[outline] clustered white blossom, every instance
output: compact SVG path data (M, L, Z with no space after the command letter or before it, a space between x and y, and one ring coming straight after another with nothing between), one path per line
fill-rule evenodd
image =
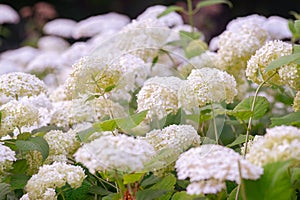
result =
M11 6L4 4L0 4L0 24L8 23L12 23L15 24L19 22L20 18L18 14Z
M292 44L278 40L273 40L275 41L270 41L268 42L255 52L255 54L247 61L246 75L248 79L258 84L262 83L264 81L271 76L274 72L274 70L267 72L264 71L269 64L273 61L282 56L290 55L292 52ZM293 73L296 70L293 70L294 66L292 65L287 65L281 70L281 74L284 78L286 80L290 78L294 79L297 74L298 73ZM282 85L283 84L282 80L278 74L276 74L267 82L278 85ZM293 74L288 75L289 70L292 70Z
M95 173L97 171L114 171L116 170L129 173L138 171L143 170L145 163L150 160L155 153L154 149L148 142L128 136L124 135L118 135L116 136L110 135L106 136L103 136L89 143L85 144L81 147L78 150L74 155L77 162L81 162L84 166L88 168L91 173Z
M11 169L13 162L16 161L15 153L16 152L10 149L10 148L6 146L1 142L0 145L0 180L7 169L8 170Z
M236 82L233 76L224 71L218 69L212 68L203 68L199 69L194 69L181 86L178 93L179 95L179 105L185 109L189 110L206 105L206 104L216 102L220 102L224 100L228 103L231 103L237 94L236 86Z
M294 98L293 104L293 108L295 112L300 110L300 92L299 90L296 94L296 96Z
M25 189L28 195L29 199L36 200L40 199L45 200L48 198L53 199L57 199L55 191L56 188L60 188L64 186L68 183L72 188L76 188L80 187L82 183L85 178L85 174L83 169L79 166L76 166L60 162L55 162L50 165L44 165L40 167L38 173L32 176L28 181L25 187Z
M187 193L192 195L195 194L212 194L217 193L226 188L225 181L233 181L237 183L241 183L240 177L247 179L255 180L259 178L263 173L263 169L250 163L250 162L242 158L243 157L232 149L223 146L217 145L208 144L206 145L202 145L198 147L193 148L181 154L176 162L175 168L176 168L178 179L183 180L189 178L191 183L187 186ZM241 174L238 173L240 168Z
M157 77L149 78L145 83L137 95L137 102L138 106L137 110L139 111L148 110L147 117L149 119L154 118L161 119L171 113L175 114L178 109L178 89L183 81L176 77Z
M249 149L249 153L246 154L246 159L255 164L256 165L263 166L269 163L280 161L285 161L291 159L295 159L299 164L300 158L300 129L296 127L290 126L286 126L282 125L266 129L266 133L262 139L260 139L252 144Z

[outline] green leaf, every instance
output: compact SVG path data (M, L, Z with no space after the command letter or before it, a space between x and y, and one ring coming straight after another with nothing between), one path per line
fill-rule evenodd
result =
M157 16L157 18L161 18L162 17L169 14L169 13L176 12L174 11L180 12L184 11L184 8L179 6L170 6L166 8L166 10L161 13Z
M272 199L276 199L280 200L291 199L292 191L291 182L291 178L289 174L289 168L291 163L290 161L279 162L267 164L264 168L264 173L259 180L244 180L245 189L247 200L252 200L263 199L267 200Z
M190 42L194 40L199 40L202 34L199 32L193 32L183 31L179 31L179 35L181 40L187 42L186 45Z
M11 168L10 173L15 174L25 174L26 170L27 170L28 166L26 159L22 159L15 161L12 166L12 170Z
M139 200L152 200L156 199L155 200L162 196L168 192L167 190L159 189L149 189L145 190L141 190L136 193L136 199Z
M0 183L0 200L2 200L6 199L6 195L10 193L11 192L10 185L5 183Z
M148 110L146 110L138 113L136 113L125 118L121 118L115 119L116 122L118 127L123 131L126 133L127 133L132 129L139 125L145 118L148 112Z
M95 194L99 195L104 196L111 194L113 192L107 191L109 190L106 190L103 188L99 186L91 186L89 189L89 193Z
M65 198L65 199L72 200L79 200L86 199L84 200L93 199L92 196L89 195L89 189L92 185L88 181L84 180L82 184L79 188L73 188L68 185L68 184L61 188L64 192L63 194Z
M294 112L286 115L282 117L273 117L269 120L271 120L271 124L270 127L273 127L283 125L290 125L300 127L300 111L296 111L298 112Z
M296 53L294 54L283 56L282 56L273 61L265 68L265 72L270 72L268 71L274 70L284 65L286 65L292 62L300 59L300 53Z
M227 145L227 147L231 147L245 143L246 137L246 135L242 135L242 134L238 136L232 143ZM254 138L254 136L250 135L249 135L248 139L250 140Z
M299 167L295 168L297 167L291 169L291 182L293 186L293 188L298 189L299 191L300 187L300 169Z
M158 55L154 57L152 61L151 68L153 68L156 64L158 62L159 56Z
M294 23L294 25L296 33L300 34L300 20L295 20Z
M89 101L91 101L95 99L95 98L99 98L100 96L101 95L97 95L95 94L90 96L83 102L85 103ZM105 88L105 90L106 90L106 89Z
M300 18L300 14L294 11L290 11L289 13L295 17L295 18L299 20Z
M97 131L94 127L92 127L87 129L77 132L79 133L77 133L78 139L82 142L88 142L88 138L94 133Z
M293 54L298 53L300 53L300 45L295 44L294 46L293 44Z
M194 195L190 195L185 192L187 191L180 191L182 192L177 192L173 195L171 200L193 200L198 196ZM199 199L201 198L197 198L197 200ZM203 199L205 199L204 197Z
M135 173L131 174L127 174L123 175L123 183L125 184L138 182L144 175L146 173Z
M175 161L176 161L177 155L174 154L174 150L170 148L165 148L161 150L152 158L152 159L145 164L145 169L150 170L148 171L153 171L158 170L167 166Z
M11 187L13 190L18 189L22 189L26 186L27 182L30 178L31 177L24 174L15 174L11 176L11 182L10 180Z
M254 107L254 110L252 114L251 109L251 108L254 97L253 96L242 100L231 112L227 112L227 114L232 115L241 120L248 120L252 115L254 120L258 119L264 116L264 114L268 111L269 107L269 103L267 99L266 98L261 96L257 96Z
M31 133L25 132L26 133L22 133L17 136L17 140L26 140L30 138L31 137Z
M142 180L141 184L140 186L144 188L150 187L151 186L155 184L161 180L163 178L155 176L152 174L152 175Z
M116 129L117 127L117 125L115 119L110 119L99 123L93 124L93 128L97 131L112 131Z
M155 190L159 190L163 189L169 191L163 195L156 199L159 200L166 200L170 199L175 188L176 180L175 176L172 174L168 174L170 175L165 176L158 182L149 188Z
M51 125L47 126L43 126L37 129L32 130L31 133L34 134L39 134L35 136L43 136L43 134L47 133L52 130L63 130L63 128L61 127L59 127L55 125Z
M114 85L111 85L107 87L106 87L104 91L107 92L109 92L113 90L116 86L116 84L112 84Z
M19 150L24 151L31 151L36 150L40 152L41 152L42 155L44 160L48 157L49 151L49 146L47 142L44 138L40 137L32 137L27 140L17 140L16 142L16 146Z
M197 9L212 5L219 4L223 3L226 4L230 7L232 7L232 3L230 1L224 0L203 0L205 1L200 1L196 6Z
M294 21L292 20L288 20L288 25L289 29L294 37L295 33L296 35L296 31L294 25Z
M192 40L187 46L184 50L185 52L185 56L189 59L193 57L201 55L201 54L207 50L207 48L208 48L206 43L200 40Z

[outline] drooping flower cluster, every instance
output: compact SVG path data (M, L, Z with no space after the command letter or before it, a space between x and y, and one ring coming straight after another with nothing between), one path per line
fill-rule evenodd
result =
M111 135L107 135L96 139L89 143L83 145L74 155L77 162L81 162L84 166L88 168L91 173L95 173L97 171L114 171L116 170L129 173L138 171L143 170L145 163L150 160L155 153L154 149L148 142L138 139L124 135L119 135L115 136Z
M10 169L11 169L13 162L16 161L15 152L8 147L4 145L2 144L4 143L0 143L0 181L4 173Z
M296 96L294 98L293 104L293 108L295 112L300 110L300 92L299 90L296 94Z
M250 163L250 162L242 158L243 157L232 149L218 145L202 145L199 147L193 148L181 154L176 162L176 168L178 179L183 180L189 178L191 183L187 186L187 193L192 195L193 194L208 194L217 193L226 188L225 182L226 180L233 181L237 183L241 183L240 177L246 179L257 180L263 172L263 169ZM241 174L239 174L239 169L240 167Z
M29 199L37 199L46 200L47 198L52 199L56 199L55 189L65 186L67 182L72 188L76 188L80 187L85 177L84 170L79 166L75 166L68 164L59 162L55 162L50 165L44 165L39 169L38 173L32 176L28 181L25 187L25 189L28 195Z
M216 102L220 102L224 100L228 103L231 103L237 94L236 86L236 82L232 75L231 75L226 72L213 68L203 68L201 69L196 69L192 70L191 74L187 78L187 79L181 86L179 90L179 98L180 106L188 110L206 105L206 104Z
M255 52L255 54L248 60L247 64L246 75L248 79L258 84L262 83L264 81L272 75L275 71L273 70L266 72L264 71L267 66L273 61L282 56L290 55L292 52L292 44L278 40L273 40L275 41L270 41L268 42ZM293 66L294 65L286 65L281 71L282 76L286 81L291 78L291 82L297 75L297 73L292 74L288 74L290 70L295 71ZM279 75L275 74L268 82L269 83L278 85L282 85L283 83Z
M255 164L261 166L263 166L269 163L280 161L285 161L291 159L296 159L300 164L300 129L295 127L289 126L285 126L281 125L283 126L279 126L267 129L265 134L263 138L252 144L249 149L249 153L246 155L246 159Z
M176 77L154 77L147 80L137 95L138 111L149 110L147 114L147 119L156 118L161 119L171 113L176 113L178 109L178 90L183 81Z

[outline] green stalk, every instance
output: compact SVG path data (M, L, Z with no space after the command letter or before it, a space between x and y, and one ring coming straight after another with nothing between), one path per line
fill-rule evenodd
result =
M192 28L191 31L193 35L194 32L194 26L193 13L193 9L192 0L187 0L188 12L189 20L189 24L190 24Z
M212 111L212 115L213 125L214 131L216 142L216 144L220 144L218 142L218 133L216 123L214 110L212 102L211 104Z

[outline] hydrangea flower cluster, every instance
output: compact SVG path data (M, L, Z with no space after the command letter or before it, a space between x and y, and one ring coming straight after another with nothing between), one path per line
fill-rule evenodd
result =
M293 104L293 108L295 112L299 110L300 110L300 92L299 90L296 94L296 96L294 98Z
M47 198L52 199L56 199L55 189L65 186L67 182L72 188L76 188L80 187L85 177L84 170L80 166L76 166L60 162L55 162L50 165L44 165L39 169L38 173L32 176L28 181L25 187L25 189L27 192L29 199L45 199ZM26 197L23 198L26 199Z
M147 80L137 95L137 102L138 106L137 111L149 110L146 117L149 119L154 118L161 119L171 113L176 113L178 109L178 89L183 81L176 77L154 77Z
M150 160L155 153L154 148L148 142L138 139L124 135L119 135L115 136L111 135L106 136L93 140L92 142L85 144L81 147L78 150L74 155L77 162L81 162L84 166L88 168L91 173L95 173L97 171L113 171L117 170L122 172L126 172L128 173L143 170L145 163Z
M280 161L283 161L291 159L296 159L299 163L300 159L300 129L295 127L289 126L282 126L284 125L266 129L266 133L262 139L260 139L252 144L249 149L249 153L246 154L246 159L255 164L256 165L263 166L269 163Z
M179 105L185 109L189 110L206 105L206 104L216 102L220 102L224 100L228 103L231 103L237 94L236 86L236 82L233 76L224 71L218 69L212 68L204 68L200 69L196 69L192 70L191 74L187 78L187 79L181 86L178 93L179 95Z
M11 169L13 162L16 161L15 152L8 147L4 145L2 144L4 143L0 143L0 179L1 179L4 173L10 169Z
M263 169L250 163L250 162L242 158L242 156L237 153L232 149L218 145L206 144L208 145L202 145L199 147L193 148L181 154L176 162L175 168L176 168L178 179L183 180L189 178L191 183L187 186L187 193L192 195L195 194L212 194L217 193L226 188L225 182L226 180L233 181L237 183L241 183L240 177L247 179L255 180L259 178L263 173ZM241 174L239 174L239 169L240 167Z

